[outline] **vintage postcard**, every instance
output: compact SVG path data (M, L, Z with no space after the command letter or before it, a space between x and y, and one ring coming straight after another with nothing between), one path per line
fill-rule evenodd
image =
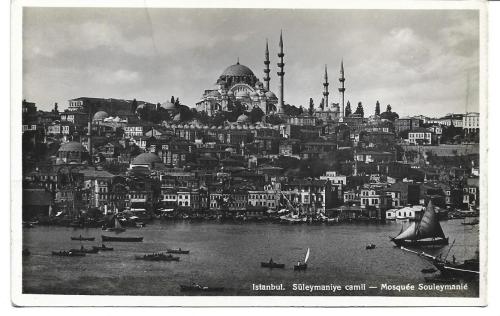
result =
M229 8L224 1L191 3L143 1L23 1L12 3L12 303L19 306L435 306L486 306L487 264L486 127L487 9L485 1L402 1L336 2L306 1L288 2L242 1Z

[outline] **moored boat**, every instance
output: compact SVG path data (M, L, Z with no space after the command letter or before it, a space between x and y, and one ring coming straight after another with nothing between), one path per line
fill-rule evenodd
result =
M101 237L103 242L107 241L114 242L141 242L143 241L143 237L126 237L110 236L102 235Z
M95 239L95 237L82 237L81 235L77 237L71 237L71 240L82 241L94 241Z
M188 250L183 250L180 248L176 249L167 249L166 253L177 254L189 254L190 251Z
M135 256L135 260L156 261L179 261L180 259L180 257L176 257L171 255L171 254L158 253L155 253L151 254L147 254L140 256Z
M119 220L115 216L114 227L109 227L104 229L107 231L112 232L118 232L116 233L124 232L126 229L122 227L122 226Z
M441 246L448 245L448 238L445 236L431 201L429 203L420 221L413 222L406 230L402 229L398 236L391 238L391 241L395 243L399 247L403 246L405 247L409 246L413 247L430 246Z

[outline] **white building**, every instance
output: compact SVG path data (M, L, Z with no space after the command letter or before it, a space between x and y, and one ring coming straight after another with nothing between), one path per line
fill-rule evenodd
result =
M467 112L463 117L463 127L465 132L468 133L475 133L479 132L480 126L480 114L477 112Z
M425 207L421 206L422 205L418 205L416 206L410 206L399 209L395 209L387 210L386 213L386 219L390 220L394 220L398 219L403 220L409 219L410 220L415 220L420 218L425 210Z

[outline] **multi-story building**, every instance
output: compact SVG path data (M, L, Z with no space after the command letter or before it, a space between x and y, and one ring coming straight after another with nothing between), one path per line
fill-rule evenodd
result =
M417 145L431 145L436 144L436 140L437 140L434 133L430 130L425 128L417 128L419 129L414 129L408 132L408 141L410 144Z
M465 133L468 134L475 134L479 133L480 127L480 114L477 112L469 112L463 115L463 128Z

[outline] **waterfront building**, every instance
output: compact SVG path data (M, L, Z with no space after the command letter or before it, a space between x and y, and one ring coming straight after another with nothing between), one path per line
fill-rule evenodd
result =
M51 215L51 211L53 206L53 201L51 193L45 189L39 188L24 188L22 194L22 216L23 220L29 220L34 218L43 217Z
M407 220L405 219L413 220L417 220L421 218L425 210L425 207L421 205L417 205L415 206L409 206L398 209L391 209L386 211L386 219L391 220L399 219L402 220Z

